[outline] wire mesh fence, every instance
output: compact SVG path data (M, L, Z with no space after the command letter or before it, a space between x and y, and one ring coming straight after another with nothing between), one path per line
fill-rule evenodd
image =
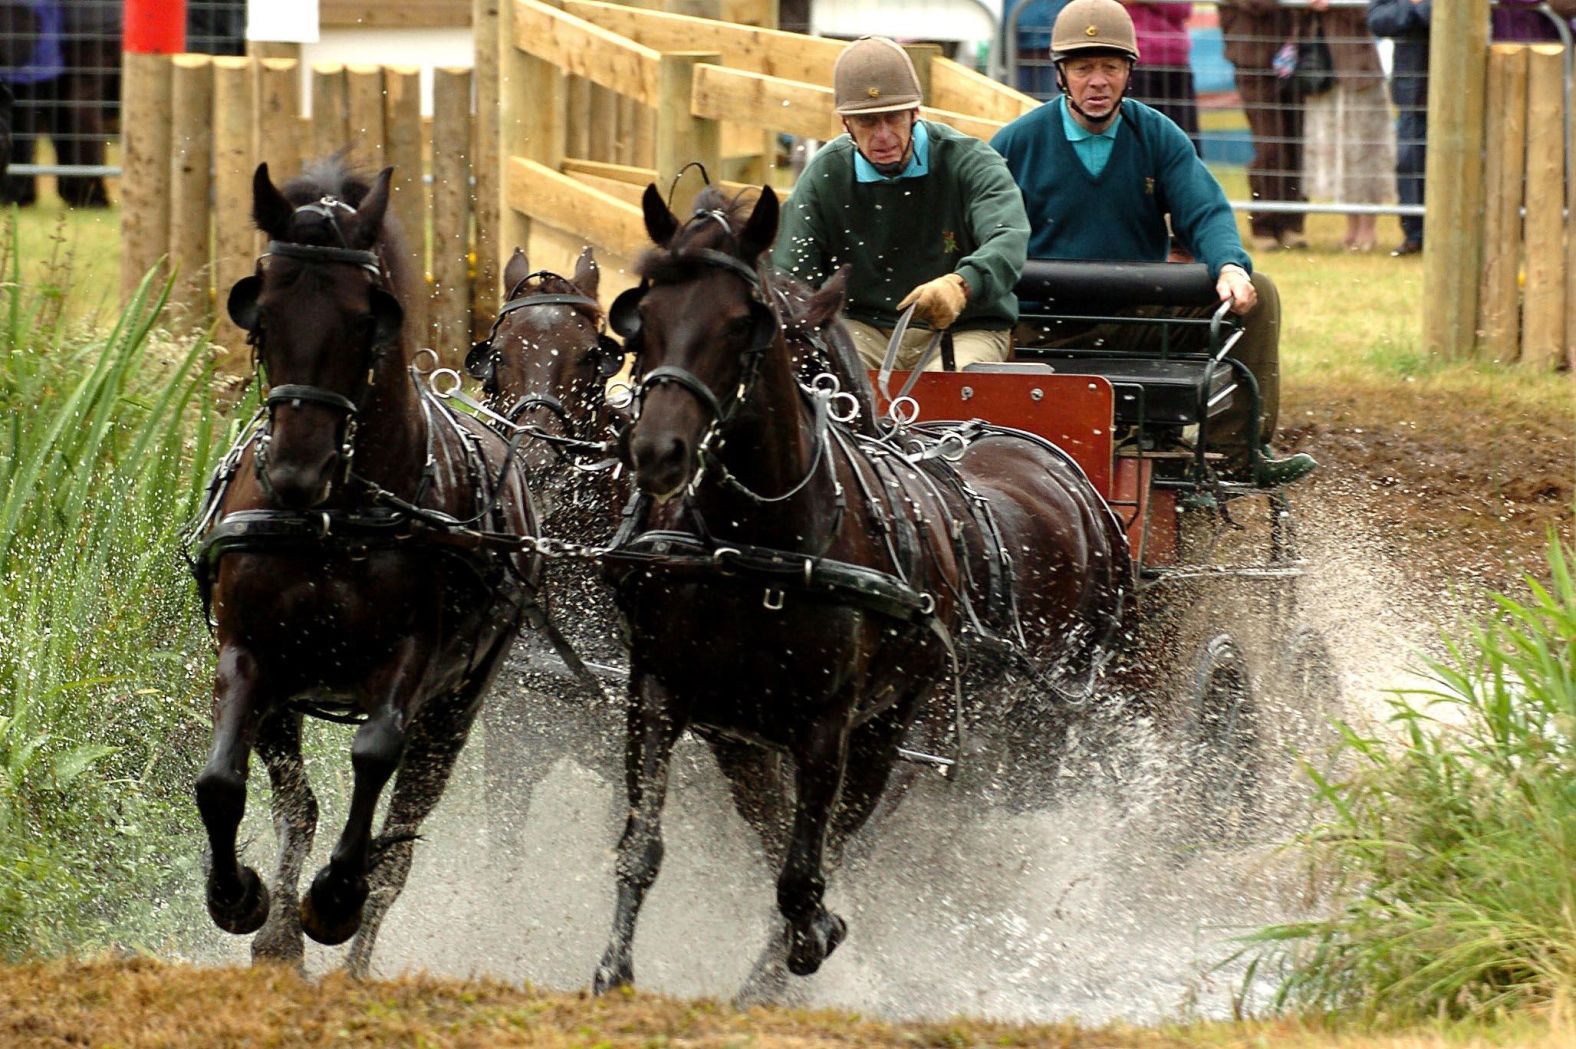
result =
M112 145L118 135L123 0L0 0L0 80L13 96L8 174L0 182L0 202L28 204L38 197L38 175L55 176L56 189L67 204L86 207L106 205L105 178L119 173ZM245 0L187 0L187 50L223 54L240 54L244 49Z
M1210 4L1179 0L1126 3L1134 22L1141 57L1127 94L1162 111L1188 132L1207 164L1246 169L1249 195L1232 206L1249 213L1252 234L1260 249L1299 244L1306 212L1347 213L1347 245L1361 251L1374 246L1377 215L1398 213L1402 227L1401 251L1413 251L1422 241L1424 156L1427 130L1428 8L1411 0L1329 0L1316 6L1307 0L1226 0ZM1055 18L1069 0L1008 0L1002 28L1005 76L1020 89L1044 100L1059 94L1050 40ZM1492 9L1495 41L1549 41L1568 45L1576 0L1497 0ZM1297 71L1297 59L1322 41L1331 68L1328 83L1319 85ZM1566 95L1571 96L1571 63L1566 63Z

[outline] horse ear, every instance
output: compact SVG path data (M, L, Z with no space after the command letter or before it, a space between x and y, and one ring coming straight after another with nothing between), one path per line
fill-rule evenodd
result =
M263 162L255 169L253 187L254 194L253 217L255 225L272 239L281 239L287 234L293 208L271 181L267 163Z
M592 299L597 298L600 275L592 247L586 246L576 261L573 282L582 293Z
M662 198L656 184L650 183L643 196L642 203L645 223L647 231L654 243L662 247L667 246L679 228L679 221Z
M347 219L343 225L348 245L356 250L369 250L379 239L389 201L389 189L393 167L386 167L376 176L368 193L358 206L355 214Z
M837 269L817 290L808 301L802 321L812 327L821 328L836 318L846 299L847 285L850 273L850 266L845 264Z
M743 257L752 263L773 244L777 232L779 219L779 201L771 186L765 186L762 191L749 218L740 234L740 241Z
M507 263L503 276L504 291L506 295L511 295L518 286L530 273L528 258L524 248L517 247Z

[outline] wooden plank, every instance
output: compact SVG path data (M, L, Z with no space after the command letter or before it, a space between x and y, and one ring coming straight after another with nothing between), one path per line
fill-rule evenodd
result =
M588 159L608 163L615 163L617 126L617 93L599 84L591 84L588 94L588 120L590 125L587 152L583 155Z
M472 73L469 69L441 68L434 70L432 144L433 197L431 243L433 286L431 317L432 343L444 366L458 368L471 341L469 270L471 212L470 165L470 137Z
M172 86L171 55L127 53L123 55L122 71L125 112L143 117L126 121L122 132L121 227L121 296L123 303L134 292L146 274L156 266L169 247L170 201L166 188L171 154L171 126L166 116L170 112Z
M586 158L590 156L591 131L591 92L596 87L583 77L570 76L567 85L566 116L566 138L565 151L568 156Z
M428 334L427 320L426 249L429 220L422 146L420 71L418 67L396 67L383 67L384 91L385 161L394 168L391 184L391 208L401 227L409 254L407 261L419 286L417 301L406 305L406 325L421 338L417 345L424 345Z
M213 79L211 59L207 55L183 54L172 59L171 121L172 133L169 186L171 206L169 241L169 257L178 279L172 291L172 301L182 321L198 327L206 327L212 311L211 282L211 169L213 158Z
M562 172L572 175L587 175L602 179L617 181L642 188L656 179L656 172L654 168L606 163L580 159L566 159L561 166Z
M319 26L326 28L443 28L464 27L472 24L472 9L469 0L319 0Z
M1434 9L1430 25L1430 59L1428 101L1429 126L1425 177L1429 196L1424 229L1423 343L1428 352L1458 358L1474 353L1478 312L1477 300L1482 251L1484 109L1489 22L1489 0L1457 0Z
M475 220L474 247L475 266L471 292L473 337L481 337L498 308L498 286L501 282L499 237L501 197L499 139L500 104L499 99L501 28L500 0L473 0L472 15L475 43L472 171L474 195L471 204Z
M1565 192L1563 47L1551 43L1530 46L1528 58L1525 217L1526 278L1523 304L1521 362L1537 369L1553 369L1565 360L1565 239L1564 198Z
M618 198L591 188L551 168L526 158L515 157L510 160L506 174L506 202L512 208L545 225L561 228L567 219L573 221L579 234L593 246L631 257L650 245L641 209Z
M830 139L842 133L840 120L835 113L832 89L774 76L712 64L700 64L695 67L693 77L692 111L696 116L739 123L811 138Z
M512 39L516 48L551 63L566 72L576 74L649 105L657 105L659 52L538 0L512 0Z
M341 63L314 63L312 72L311 160L325 158L347 148L349 144L349 103L347 71Z
M258 159L268 161L273 178L281 182L298 174L302 165L299 130L300 94L299 62L293 59L265 58L258 60Z
M689 214L695 196L705 184L701 171L691 165L699 165L709 177L716 178L720 168L720 126L714 118L695 113L692 102L696 74L700 67L715 63L719 57L715 52L664 52L661 58L655 137L658 184L667 188L673 209L680 215Z
M1514 361L1519 354L1520 332L1520 271L1522 240L1521 204L1526 157L1527 105L1527 49L1521 45L1496 44L1490 49L1486 114L1488 122L1487 135L1486 209L1480 322L1485 356L1503 362Z
M931 60L929 91L926 97L928 102L939 109L965 113L991 120L1007 122L1038 107L1041 103L1036 99L943 56Z
M223 304L233 283L253 272L261 243L251 218L253 176L257 163L255 149L254 89L255 79L251 60L239 57L216 57L212 62L214 77L214 196L216 201L214 275L217 301ZM249 370L249 352L244 333L231 322L223 309L219 309L220 321L213 341L224 350L217 361L220 371L242 376Z
M580 183L635 207L640 207L646 183L635 185L620 179L609 178L590 173L578 173L575 179ZM646 180L652 182L655 178Z
M382 66L357 64L346 67L348 102L348 139L351 160L354 165L375 172L385 165L384 153L385 137L383 94L384 88Z
M564 11L658 51L716 50L722 57L722 63L733 68L830 87L833 65L847 42L651 10L595 0L564 0Z
M924 119L947 124L956 130L988 142L1005 124L1005 122L931 107L921 107L920 115Z

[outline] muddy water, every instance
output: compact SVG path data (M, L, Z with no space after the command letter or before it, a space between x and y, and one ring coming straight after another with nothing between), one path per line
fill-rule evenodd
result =
M1291 834L1299 815L1285 803L1254 847L1178 850L1163 776L1168 751L1141 729L1120 741L1123 783L1102 775L1093 756L1075 749L1052 806L1021 811L991 802L989 785L925 775L889 820L871 834L830 890L830 905L849 920L850 937L818 974L795 985L803 1002L901 1018L969 1014L1012 1020L1148 1021L1180 1015L1227 1016L1241 987L1242 963L1224 963L1244 931L1303 914L1297 870L1272 844ZM418 848L412 881L384 927L375 969L383 975L419 970L457 976L485 974L554 989L586 988L607 934L613 899L613 852L623 803L610 782L566 760L556 763L528 803L505 798L508 829L486 808L478 737ZM775 923L773 879L729 803L705 748L688 739L680 746L665 822L665 866L642 915L636 946L637 981L645 988L678 995L730 997ZM1312 568L1299 593L1300 618L1323 629L1339 664L1348 718L1382 717L1387 689L1415 681L1406 669L1411 655L1432 636L1430 606L1405 604L1405 577L1340 522L1313 520L1304 535L1340 535L1339 542L1304 541ZM331 776L320 792L325 810L315 863L325 856L344 812ZM254 800L252 861L271 860L272 841ZM335 966L343 951L310 948L310 968ZM218 958L244 959L244 940L212 945Z

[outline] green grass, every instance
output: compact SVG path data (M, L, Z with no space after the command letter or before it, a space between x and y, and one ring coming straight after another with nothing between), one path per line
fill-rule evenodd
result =
M1572 575L1571 548L1550 538L1548 587L1529 577L1526 601L1497 597L1497 614L1448 638L1446 657L1429 662L1431 686L1396 694L1387 730L1364 731L1347 724L1337 766L1351 771L1319 782L1328 817L1301 838L1314 871L1327 880L1327 913L1317 919L1268 928L1252 939L1262 951L1258 964L1275 967L1282 977L1277 1005L1334 1013L1389 1025L1446 1016L1486 1019L1570 1000L1576 993L1576 579Z
M54 261L23 265L32 230L6 228L0 265L6 279L0 294L0 425L0 955L12 957L157 938L168 928L162 916L170 889L190 884L194 855L171 846L193 830L187 770L199 754L208 648L191 586L179 558L179 533L200 495L202 478L226 425L212 413L204 343L153 337L165 290L147 280L109 326L92 324L96 306L74 313L89 278L77 281L68 242L53 241Z

